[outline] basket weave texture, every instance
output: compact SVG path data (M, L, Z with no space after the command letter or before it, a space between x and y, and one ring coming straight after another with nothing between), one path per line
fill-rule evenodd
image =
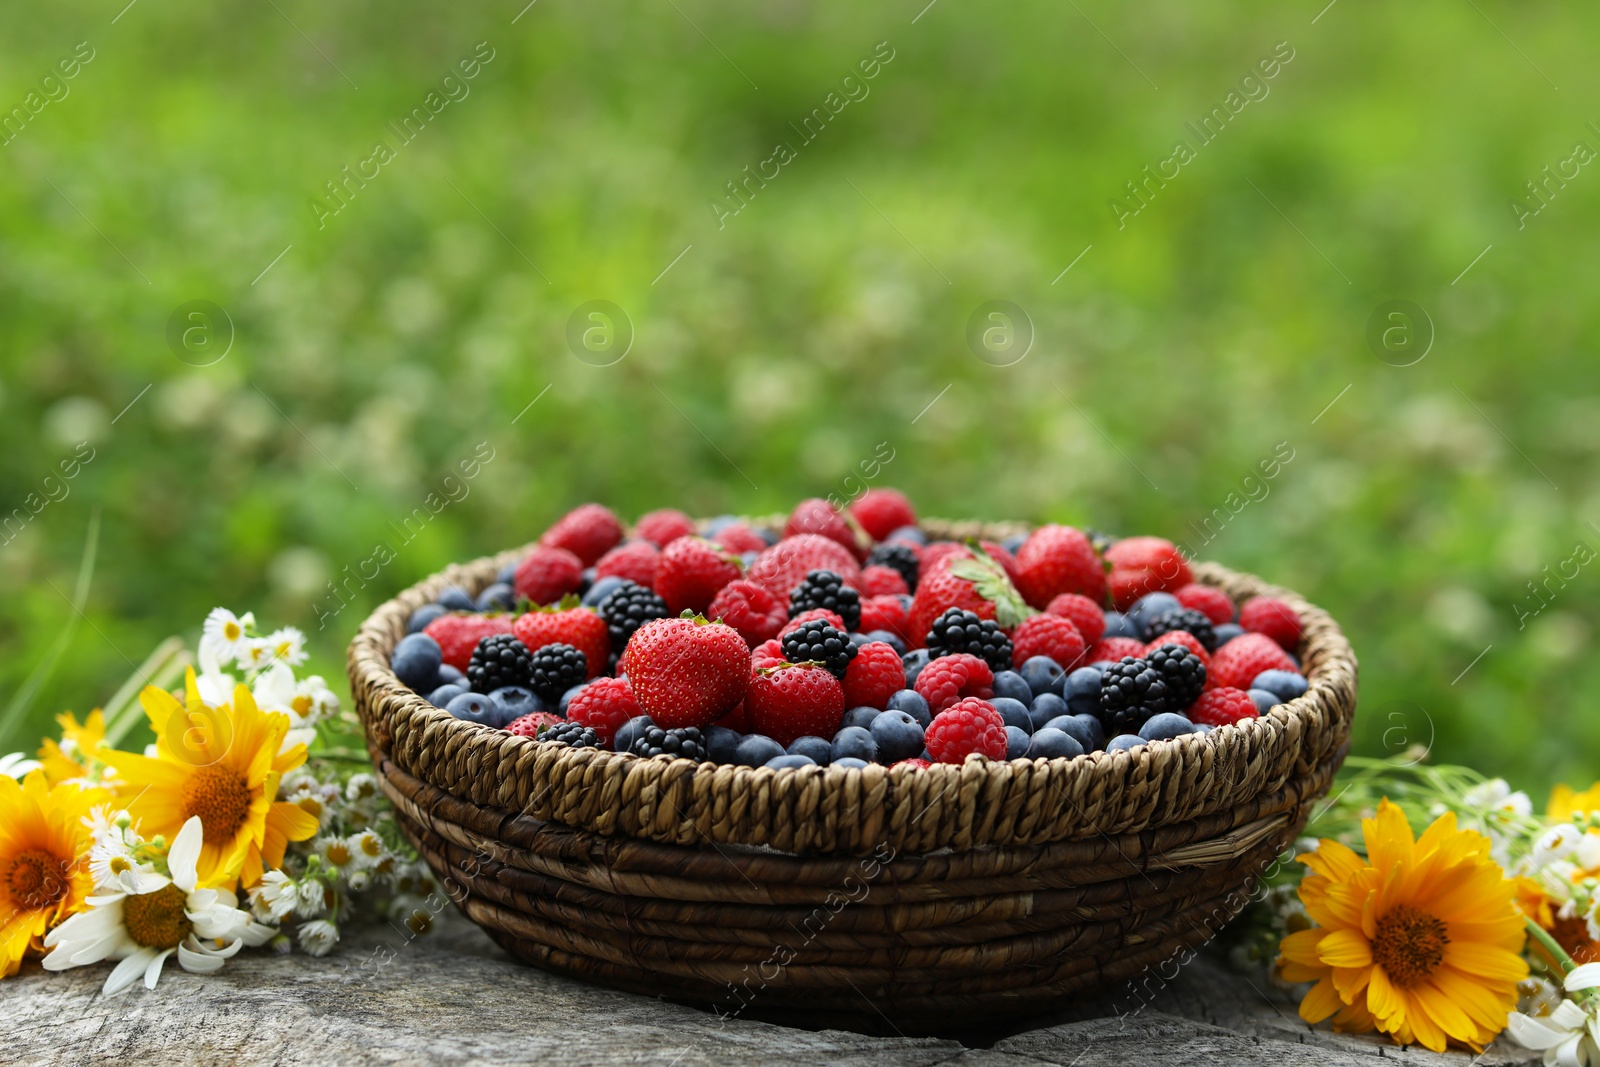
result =
M453 718L398 682L387 663L411 612L454 583L476 592L527 548L449 568L399 595L366 620L348 650L349 677L381 784L406 832L464 912L524 962L625 989L815 1026L941 1030L955 1017L1014 1015L1048 1008L1068 993L1109 989L1207 940L1243 907L1258 877L1299 832L1346 754L1358 675L1353 651L1330 616L1297 595L1213 564L1195 564L1195 580L1220 587L1239 602L1264 594L1284 599L1301 614L1307 694L1255 720L1199 735L1067 760L969 761L961 766L765 769L637 757L539 742ZM1004 537L1016 525L927 521L934 536Z

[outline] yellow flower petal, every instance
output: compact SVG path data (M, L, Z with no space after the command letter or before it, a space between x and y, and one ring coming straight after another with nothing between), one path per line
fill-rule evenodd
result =
M1332 967L1355 968L1370 966L1373 962L1369 942L1360 931L1348 929L1339 929L1328 932L1317 947L1319 961Z

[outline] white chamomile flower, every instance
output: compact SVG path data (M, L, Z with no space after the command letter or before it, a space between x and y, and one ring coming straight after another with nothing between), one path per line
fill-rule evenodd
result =
M128 844L118 838L109 836L91 846L89 854L89 866L96 890L101 893L123 893L136 895L155 891L165 883L166 879L156 873L152 864L138 862Z
M283 627L262 639L261 643L265 645L273 662L282 663L292 667L304 663L307 657L305 646L305 635L295 627Z
M0 755L0 773L19 780L41 766L39 762L29 758L20 752Z
M202 656L208 652L219 666L241 659L248 640L247 632L254 624L253 613L247 613L241 617L222 607L216 607L209 613L203 626L201 645Z
M355 851L348 839L337 836L323 836L312 841L312 849L330 866L342 872L352 869L355 863Z
M1531 800L1524 791L1512 791L1504 779L1494 778L1464 793L1462 800L1467 806L1487 811L1497 811L1525 817L1532 814Z
M357 892L362 892L369 888L373 878L368 870L352 870L348 875L348 883L351 890Z
M302 699L297 696L297 684L292 670L285 662L273 661L257 675L251 685L252 697L259 708L264 711L284 714L290 719L290 727L280 745L280 754L299 745L309 746L315 739L315 720L303 717L295 709Z
M358 773L351 776L345 787L345 798L351 802L372 798L376 796L378 789L375 775L368 773Z
M356 854L356 861L359 867L369 869L377 867L386 857L387 851L382 839L375 831L369 829L352 836L349 841Z
M266 871L259 883L248 892L252 910L258 919L282 920L293 912L297 901L298 888L292 878L280 869Z
M1508 1015L1507 1029L1513 1039L1526 1048L1544 1053L1543 1062L1549 1067L1593 1067L1600 1064L1600 1002L1591 996L1581 1004L1573 1000L1563 1000L1546 1016L1532 1016L1515 1011ZM1600 987L1600 963L1589 963L1577 967L1566 975L1563 985L1568 994Z
M299 883L296 898L295 913L299 918L312 919L324 915L328 912L330 894L327 888L320 880L308 878Z
M112 959L119 960L102 989L107 996L132 986L142 976L147 989L154 989L166 960L176 952L180 967L194 974L213 973L243 946L264 944L276 931L271 927L252 921L250 914L237 908L233 894L225 889L198 889L197 866L203 843L201 819L191 816L174 840L167 856L171 879L151 873L148 884L156 887L141 893L116 892L88 898L89 910L71 916L46 936L44 967L50 970L62 970Z
M282 799L297 806L303 811L317 819L320 828L326 828L336 815L336 809L323 786L314 780L302 780L296 788L288 792ZM340 795L335 787L334 796Z
M238 660L247 670L256 671L264 669L275 660L274 648L271 642L265 639L249 639L245 643L239 654Z
M336 925L326 920L318 919L300 924L297 929L299 941L303 950L315 957L325 956L341 938Z

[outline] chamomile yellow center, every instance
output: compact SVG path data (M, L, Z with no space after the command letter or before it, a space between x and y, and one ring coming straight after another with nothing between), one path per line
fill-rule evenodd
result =
M1429 977L1442 962L1449 940L1445 924L1433 915L1408 905L1402 905L1395 908L1378 921L1375 935L1371 941L1371 952L1374 962L1382 967L1393 984L1402 988L1410 987Z
M131 939L141 946L161 950L176 948L192 931L194 925L185 912L186 894L175 885L169 884L156 892L126 897L123 904L124 925Z
M50 852L38 849L22 851L12 859L4 881L15 905L24 909L43 909L55 904L66 894L68 886L67 865Z
M313 702L310 696L305 694L301 694L294 697L291 702L291 707L296 713L302 717L306 716L311 710L313 706Z
M349 864L353 858L353 854L349 846L345 842L340 841L327 844L324 853L325 857L330 864L341 868Z
M250 790L243 777L232 769L220 766L210 766L197 769L185 784L183 795L185 818L197 816L201 819L204 839L207 844L222 844L231 841L245 821L251 802Z

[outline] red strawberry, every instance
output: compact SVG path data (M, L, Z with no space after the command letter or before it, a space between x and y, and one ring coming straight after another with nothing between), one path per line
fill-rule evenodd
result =
M648 588L653 588L661 552L647 539L627 542L612 549L599 559L595 566L596 578L612 576L621 577Z
M859 647L855 656L851 659L843 680L844 698L847 707L869 707L883 709L891 695L905 687L905 670L901 658L890 644L874 641Z
M918 548L919 562L919 575L926 574L947 558L971 558L972 554L965 544L951 541L936 541L928 545Z
M990 541L980 541L979 545L992 559L1000 565L1013 585L1017 583L1020 576L1020 568L1016 557L1008 550L998 543Z
M1081 594L1098 603L1104 603L1106 588L1105 572L1101 561L1088 537L1076 528L1060 525L1046 525L1035 530L1018 550L1017 563L1020 573L1016 584L1029 604L1042 610L1055 597L1064 593Z
M721 529L711 539L731 553L738 554L751 551L762 552L768 547L767 542L748 525L741 522L735 522Z
M908 620L908 643L912 648L922 647L934 620L953 606L972 611L982 618L995 620L1003 630L1012 631L1030 612L1000 566L991 560L951 556L921 573Z
M739 565L714 544L699 537L688 537L675 540L663 550L657 569L655 589L675 614L688 609L699 613L706 610L720 589L739 576Z
M909 593L909 588L900 572L891 567L879 565L872 565L862 569L857 585L864 596L883 596Z
M439 617L425 627L424 632L439 644L443 662L464 672L470 662L471 656L481 638L492 634L512 632L512 618L503 614L450 614Z
M1200 611L1207 616L1215 626L1234 621L1236 608L1231 598L1218 588L1197 583L1191 583L1177 589L1173 594L1183 606Z
M753 730L787 746L800 737L809 735L830 738L839 731L845 709L844 694L839 680L821 666L805 664L784 664L774 667L757 669L750 677L745 698L746 716Z
M986 662L977 656L965 653L957 653L931 660L919 673L914 687L916 692L923 696L935 714L944 710L962 698L975 697L987 700L992 694L993 672Z
M780 663L785 662L785 656L779 640L771 639L757 646L751 653L751 665L753 670L758 668L775 666Z
M761 584L786 603L792 590L803 581L811 570L829 570L840 575L846 585L854 586L860 574L860 568L854 556L837 543L819 534L804 533L791 537L787 537L771 547L764 549L748 569L746 577Z
M640 627L630 639L618 668L628 677L636 702L661 728L705 727L732 710L743 699L750 672L750 650L734 628L697 617L653 620Z
M583 652L587 661L588 677L593 678L605 671L609 662L610 642L607 623L593 608L578 606L575 598L567 597L558 605L536 609L523 614L516 619L511 632L532 652L551 644L565 643Z
M744 703L742 701L735 709L716 721L713 725L726 728L742 734L750 733L752 729L745 711ZM781 662L781 655L778 661Z
M1145 655L1166 644L1179 644L1196 654L1206 669L1206 689L1216 687L1215 678L1211 670L1211 657L1200 640L1187 631L1175 630L1160 635L1146 644L1144 651L1140 655Z
M921 770L929 768L933 765L930 761L919 757L915 757L898 761L891 765L894 767L906 766Z
M539 732L545 728L567 721L554 714L546 712L535 712L520 717L512 721L506 728L510 733L525 737L536 738Z
M976 753L995 760L1004 760L1007 750L1007 738L1004 721L999 712L985 700L969 697L957 702L935 716L925 735L926 751L939 763L962 764L968 755Z
M1231 687L1219 687L1205 692L1187 711L1187 717L1194 723L1215 726L1225 726L1244 720L1259 717L1259 712L1254 703L1245 691Z
M848 508L851 514L866 533L876 541L883 541L892 532L900 527L915 526L917 522L916 512L904 494L892 488L874 488L866 491Z
M597 678L582 688L569 702L567 713L568 720L593 728L604 746L610 749L616 730L631 718L644 714L633 695L628 679L617 677Z
M538 604L554 603L568 593L575 592L582 583L583 562L573 553L563 548L536 546L516 569L514 583L515 594Z
M680 537L695 535L696 529L694 521L682 511L668 508L651 511L640 517L635 526L637 536L661 548Z
M1298 647L1302 632L1301 623L1297 614L1289 605L1278 599L1266 597L1257 597L1246 602L1240 612L1239 623L1243 630L1265 634L1286 650L1292 651Z
M808 622L823 618L835 629L848 633L849 629L839 614L823 608L815 608L804 611L790 619L782 625L777 636L781 638Z
M1165 539L1151 536L1139 536L1124 539L1113 544L1106 550L1105 557L1112 565L1110 580L1116 608L1125 610L1140 597L1153 591L1170 591L1190 584L1193 579L1188 563L1173 543Z
M593 565L600 557L622 540L623 532L621 524L610 510L596 503L587 503L562 516L540 539L540 544L549 547L566 549L578 557L585 566Z
M908 620L907 612L899 597L891 596L876 596L865 598L861 603L860 632L870 633L876 630L883 630L894 634L903 640L907 640Z
M1013 646L1013 664L1019 668L1030 658L1037 656L1047 656L1069 671L1075 668L1086 650L1085 640L1071 621L1064 617L1051 614L1037 614L1023 621L1011 635Z
M1086 655L1089 663L1105 661L1115 663L1126 657L1142 657L1145 649L1144 643L1136 639L1123 637L1108 637L1101 640L1091 647Z
M752 649L777 635L787 619L786 605L764 587L746 579L735 579L719 590L706 611L707 617L726 623L738 630Z
M1212 664L1207 677L1214 677L1217 686L1248 690L1251 682L1263 671L1276 669L1298 672L1296 665L1279 645L1263 633L1246 633L1231 640L1219 647L1212 657Z
M853 530L845 519L828 501L818 498L810 498L800 502L791 514L783 532L783 537L788 538L807 533L823 536L847 549L855 560L863 559L865 555Z
M1049 614L1062 616L1071 620L1087 644L1092 646L1103 636L1105 628L1105 614L1096 602L1080 594L1064 593L1051 599L1045 610Z

